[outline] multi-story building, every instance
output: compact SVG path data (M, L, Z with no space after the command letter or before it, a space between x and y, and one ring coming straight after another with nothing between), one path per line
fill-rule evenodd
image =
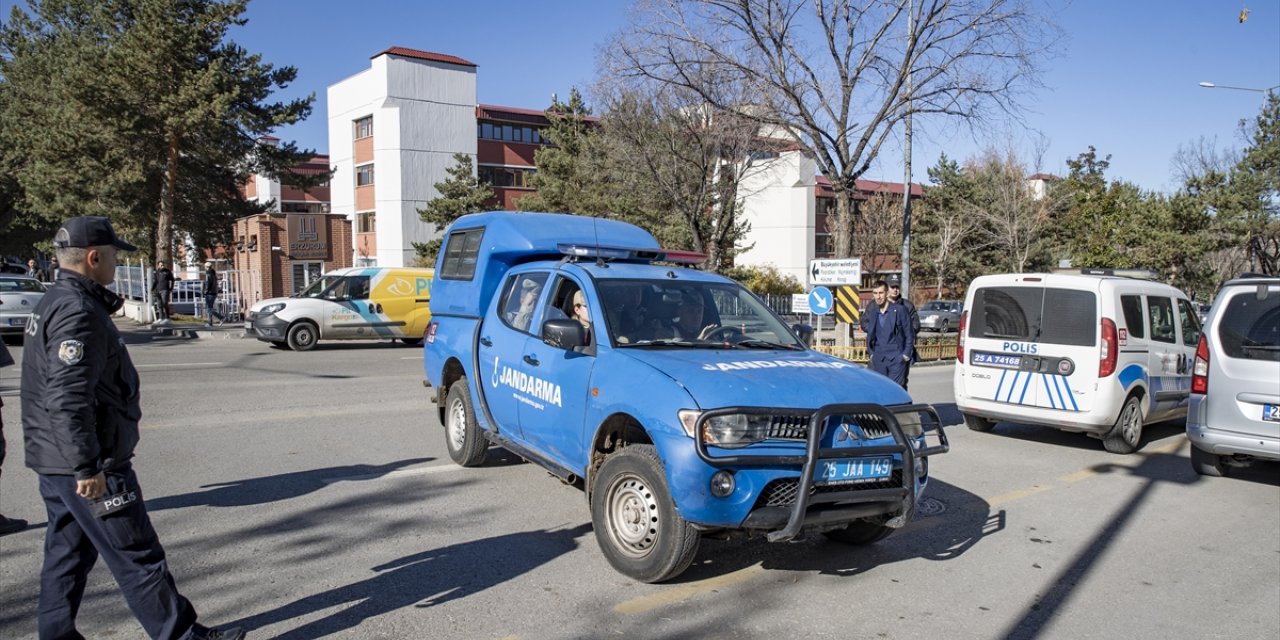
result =
M413 245L439 237L437 230L420 220L417 210L439 195L433 185L446 179L455 154L464 153L474 158L479 179L495 188L495 208L514 209L518 198L533 191L529 179L535 173L534 152L545 142L540 133L549 123L542 111L477 103L476 65L460 57L395 46L372 56L370 68L328 87L330 159L335 170L331 188L333 212L353 220L355 265L405 266L417 257ZM743 211L752 228L743 243L751 248L736 256L740 265L771 265L807 284L809 260L832 255L825 217L831 201L830 185L817 175L814 161L792 146L782 144L745 177ZM859 181L859 190L902 193L901 184ZM912 185L913 196L920 193L919 185Z

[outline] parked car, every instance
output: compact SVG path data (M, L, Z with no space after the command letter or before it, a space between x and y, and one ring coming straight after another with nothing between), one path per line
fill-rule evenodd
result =
M5 274L0 276L0 335L21 335L30 319L32 312L45 293L45 285L35 279L22 276Z
M953 300L935 300L926 303L918 308L918 313L921 330L926 330L940 332L945 332L958 329L960 316L963 306L962 302Z
M1225 476L1231 467L1246 464L1255 459L1280 460L1280 277L1254 277L1229 280L1220 290L1196 350L1192 373L1191 392L1186 429L1191 445L1191 464L1198 474L1211 476Z

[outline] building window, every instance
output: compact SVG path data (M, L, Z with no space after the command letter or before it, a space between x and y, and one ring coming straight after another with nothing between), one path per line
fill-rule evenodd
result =
M356 187L372 185L374 182L374 165L372 163L356 167Z
M323 262L301 261L296 261L291 263L292 279L292 293L296 294L312 284L321 277L323 266Z
M478 167L477 174L480 183L498 187L532 188L531 179L536 172L534 168L520 168L482 165Z
M818 234L815 238L815 253L820 254L829 254L833 251L832 246L832 240L830 234Z
M316 202L281 202L281 212L286 213L311 213L315 214L324 213L324 204Z
M477 133L480 139L533 144L543 144L547 142L540 133L539 127L527 125L514 125L482 121L478 123Z
M372 267L377 266L377 259L373 257L358 257L355 261L355 267Z
M353 124L354 132L354 139L370 138L373 134L373 121L372 116L368 116L355 120Z
M357 228L357 233L373 233L376 229L376 212L362 212L356 214Z

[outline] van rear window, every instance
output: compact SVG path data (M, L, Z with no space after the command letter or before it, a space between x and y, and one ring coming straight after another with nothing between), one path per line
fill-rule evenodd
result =
M1096 295L1089 291L1034 287L986 287L976 291L969 326L969 337L1079 346L1095 346L1098 333Z
M1223 354L1228 357L1276 362L1280 361L1280 290L1271 287L1266 296L1260 299L1254 287L1242 288L1231 296L1219 313L1220 320L1217 331Z

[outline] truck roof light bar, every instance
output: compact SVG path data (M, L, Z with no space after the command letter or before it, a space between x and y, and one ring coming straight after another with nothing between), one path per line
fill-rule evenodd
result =
M680 264L697 264L705 261L707 255L696 252L677 250L590 245L566 243L559 243L556 248L563 254L573 258L582 258L602 260L623 260L649 262L665 261Z

